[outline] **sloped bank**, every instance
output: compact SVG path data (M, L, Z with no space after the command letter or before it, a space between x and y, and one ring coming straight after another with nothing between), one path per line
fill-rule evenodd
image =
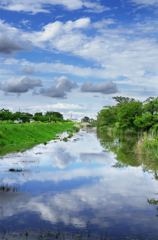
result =
M69 122L63 123L60 122L56 123L37 123L9 124L0 124L0 147L1 145L0 151L0 155L2 155L8 152L17 151L21 150L20 149L32 147L37 144L41 143L45 143L56 138L56 134L59 134L65 131L69 131L70 130L72 131L76 129L73 122Z

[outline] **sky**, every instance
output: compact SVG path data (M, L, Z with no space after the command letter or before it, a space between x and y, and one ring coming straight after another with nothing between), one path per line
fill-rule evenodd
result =
M0 0L0 109L4 108L14 112L19 111L33 113L37 112L56 111L61 112L65 119L71 118L80 120L83 116L88 116L96 119L98 112L106 105L116 105L112 97L117 96L131 97L141 101L143 101L149 97L157 97L158 59L158 0L33 0Z

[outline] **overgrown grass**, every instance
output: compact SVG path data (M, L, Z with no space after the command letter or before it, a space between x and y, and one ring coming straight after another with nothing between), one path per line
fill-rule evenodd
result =
M149 133L144 133L140 136L139 141L138 141L136 146L135 151L138 155L139 157L139 159L144 159L152 161L157 161L158 163L158 136L153 132Z
M111 135L115 134L130 135L136 134L140 134L140 133L132 129L128 129L124 130L119 129L118 127L114 125L115 126L106 126L108 125L105 126L105 125L97 129L102 133L106 132L107 134L111 136Z
M68 138L71 138L73 135L73 133L70 133L68 136Z
M30 123L12 124L0 123L0 144L1 148L0 150L0 154L1 156L4 151L8 152L17 151L24 148L31 147L34 145L41 143L45 143L50 140L55 139L56 135L57 134L70 130L74 128L74 123L70 122L66 123L62 123L58 122L59 123L50 123L52 124L46 123Z
M99 130L101 133L105 133L109 135L111 137L117 135L121 136L122 135L128 136L137 135L138 139L137 143L133 150L134 153L137 154L140 161L140 162L144 162L144 160L157 161L158 161L158 137L157 132L151 129L150 132L146 133L147 132L141 133L143 132L136 132L135 130L129 129L128 129L124 131L118 129L117 126L111 127L103 126L105 127L101 127ZM127 140L127 137L126 138Z

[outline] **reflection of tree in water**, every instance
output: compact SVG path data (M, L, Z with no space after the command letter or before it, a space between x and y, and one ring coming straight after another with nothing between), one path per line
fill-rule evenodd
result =
M150 159L144 159L142 166L144 172L149 172L147 173L153 174L153 175L156 181L157 179L158 181L158 166L157 161L153 161Z
M100 142L106 152L112 152L116 154L116 158L117 162L112 166L118 168L130 166L138 167L136 166L142 166L143 171L148 173L153 174L155 179L158 180L158 166L157 161L154 161L150 159L147 159L143 158L140 160L137 155L134 151L134 148L137 142L139 137L138 135L126 134L112 134L107 131L102 132L98 131L97 135Z
M117 148L120 144L118 140L118 138L117 140L114 136L110 136L106 133L108 132L100 132L98 131L97 133L97 137L101 144L104 148L104 152L111 152L111 149L114 148L114 149Z
M152 205L156 205L157 207L156 208L158 212L158 200L152 199L148 200L150 199L147 199L147 202ZM155 215L158 217L158 214Z
M112 167L126 167L130 165L131 166L140 166L141 164L138 160L136 155L133 150L134 147L138 138L137 135L130 135L110 134L109 136L108 132L102 132L104 133L98 132L98 137L100 140L101 145L104 147L105 151L107 151L112 152L116 154L116 159L118 162Z
M120 168L126 167L126 165L121 163L122 162L117 162L111 167Z

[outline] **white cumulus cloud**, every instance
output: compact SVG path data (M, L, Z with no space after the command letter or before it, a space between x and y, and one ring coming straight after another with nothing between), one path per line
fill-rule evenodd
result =
M91 1L77 0L36 0L32 1L28 0L22 1L24 0L1 0L0 4L0 8L11 11L23 12L27 12L35 14L39 12L48 13L50 13L50 10L48 10L47 5L56 6L56 5L61 6L65 9L69 11L72 11L84 8L88 11L98 13L100 13L108 10L111 9L102 5L98 2L92 3Z

